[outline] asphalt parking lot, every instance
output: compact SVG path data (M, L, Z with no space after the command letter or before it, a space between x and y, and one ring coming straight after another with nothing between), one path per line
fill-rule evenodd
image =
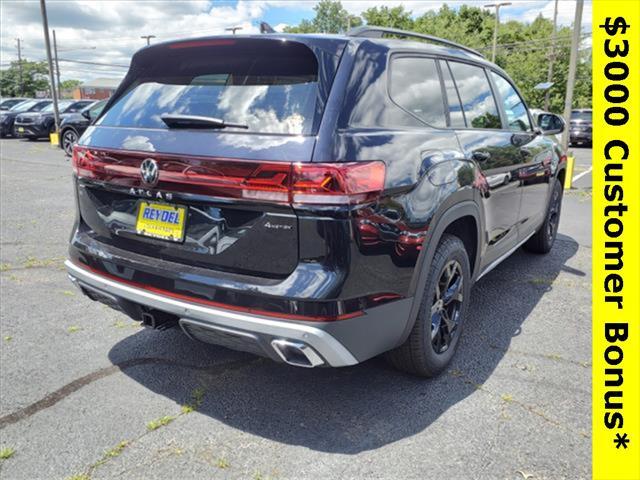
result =
M192 478L275 479L332 478L447 478L554 479L591 477L591 149L575 148L577 187L565 195L559 239L550 255L536 256L520 250L475 285L470 312L458 353L448 372L433 380L420 380L397 372L378 359L345 369L298 369L248 355L194 342L178 331L159 332L143 329L125 316L80 296L68 281L62 265L74 213L70 165L60 150L46 143L4 139L0 141L0 249L0 449L13 449L11 457L0 461L0 477L8 479Z

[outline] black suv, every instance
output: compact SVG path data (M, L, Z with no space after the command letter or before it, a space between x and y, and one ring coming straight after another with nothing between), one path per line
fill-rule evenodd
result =
M38 112L27 112L17 115L14 125L14 136L35 140L39 138L48 138L50 133L55 132L55 123L53 102ZM79 112L89 105L95 102L95 100L63 100L57 103L61 119L70 114Z
M585 145L591 148L592 142L592 109L575 109L571 111L569 138L571 146L578 145Z
M60 123L60 140L59 144L67 156L71 156L73 147L82 134L95 118L97 118L106 104L106 100L102 100L88 105L82 111L64 116Z
M14 135L14 125L16 117L20 114L28 112L39 112L51 104L51 100L47 99L34 99L32 100L26 100L15 105L8 110L0 112L0 137L4 138L9 135Z
M534 127L527 107L506 73L474 51L434 37L364 26L345 36L276 34L203 38L152 45L134 54L129 72L101 115L79 140L73 155L78 212L66 265L71 279L87 296L122 311L148 326L162 329L177 325L190 337L304 367L353 365L385 352L396 367L427 377L441 372L455 352L469 305L471 285L522 245L533 252L548 253L557 234L566 159L553 140ZM405 40L384 38L386 34L406 36Z

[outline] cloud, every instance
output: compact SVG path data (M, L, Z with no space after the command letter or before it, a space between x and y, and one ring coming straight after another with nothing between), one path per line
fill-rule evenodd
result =
M234 4L201 0L183 1L149 1L141 2L119 1L76 1L48 2L49 28L55 29L60 58L109 64L112 66L85 65L67 62L60 62L62 79L77 78L84 80L99 77L123 77L127 70L112 65L128 65L132 54L146 44L140 35L156 35L152 42L165 41L178 38L224 34L227 27L242 26L242 33L259 33L258 23L270 5L268 1L254 1L240 0ZM0 40L0 61L3 68L18 57L14 38L21 38L23 58L30 60L42 60L46 58L39 3L31 1L14 1L0 1L0 18L2 25ZM92 51L87 47L96 47Z
M140 35L156 35L152 42L200 36L223 34L228 27L242 26L241 33L259 33L258 23L271 14L270 21L279 32L288 24L296 24L303 18L313 18L316 0L240 0L232 2L225 0L183 0L179 1L153 0L141 1L70 0L66 1L51 1L47 3L50 29L55 29L60 58L110 64L105 66L60 62L61 79L75 78L85 80L100 77L123 77L127 70L112 65L128 65L132 54L146 44ZM3 69L17 57L15 38L21 38L23 58L30 60L42 60L46 58L41 21L39 2L23 0L1 0L0 5L0 63ZM391 7L402 5L416 16L439 9L445 2L453 9L465 4L481 7L486 1L457 1L343 0L343 6L352 14L359 15L370 7L384 5ZM505 21L511 19L533 21L539 13L548 18L553 18L553 0L519 0L501 10L501 19ZM576 3L571 0L560 0L558 17L560 25L571 25ZM586 1L583 16L583 31L591 28L591 1Z
M553 19L555 0L548 0L546 1L522 1L514 2L513 7L508 7L501 10L501 19L508 20L516 20L528 22L532 22L540 15L549 19ZM560 0L558 3L558 15L557 20L559 25L566 26L572 26L575 16L576 4L575 0ZM584 4L582 18L582 26L583 30L586 28L590 29L592 13L592 2L588 0Z

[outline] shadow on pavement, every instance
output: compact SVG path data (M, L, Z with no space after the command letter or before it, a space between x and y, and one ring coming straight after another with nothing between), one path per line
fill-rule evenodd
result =
M559 235L557 243L549 255L533 255L520 250L475 285L470 312L458 351L449 369L463 371L468 382L447 373L430 380L412 377L394 370L378 357L355 367L336 369L299 369L249 355L191 341L179 331L160 332L144 330L121 341L110 351L109 358L115 364L146 356L163 357L175 361L175 365L162 367L138 366L122 370L126 375L158 394L180 403L187 402L193 389L200 386L207 392L199 412L237 429L281 443L304 446L313 450L349 454L375 449L422 431L451 407L476 391L475 385L484 383L502 359L514 336L522 334L522 324L561 271L582 277L585 273L564 265L578 251L578 244L570 237ZM220 368L227 362L231 368Z

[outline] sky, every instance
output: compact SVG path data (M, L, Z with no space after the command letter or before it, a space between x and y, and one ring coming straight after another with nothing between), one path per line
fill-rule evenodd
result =
M94 65L61 61L60 68L62 80L69 79L89 80L100 77L122 78L132 54L147 43L140 35L155 35L154 42L224 33L225 28L242 26L241 33L258 33L259 21L266 21L277 30L314 17L315 0L134 0L128 1L76 0L47 0L49 29L55 29L60 59L106 64ZM29 60L45 60L46 56L40 6L38 0L0 0L0 68L7 68L11 61L17 60L16 38L21 38L22 57ZM392 7L402 4L416 16L431 10L437 10L445 3L455 9L464 4L482 7L488 1L425 1L419 0L399 1L343 0L342 4L351 13L357 15L371 7L385 5ZM512 0L513 5L500 9L501 21L516 20L531 22L540 14L553 19L554 0ZM560 25L572 25L575 9L575 0L560 0L558 18ZM587 0L584 7L583 20L583 31L591 31L591 1Z

